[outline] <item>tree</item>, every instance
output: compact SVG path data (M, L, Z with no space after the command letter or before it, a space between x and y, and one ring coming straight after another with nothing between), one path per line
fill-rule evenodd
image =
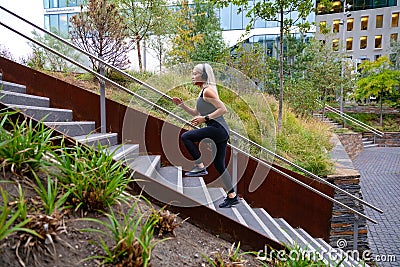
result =
M193 8L190 7L187 0L183 0L179 5L178 4L179 8L176 12L176 33L172 39L172 47L170 51L168 51L166 60L168 64L172 65L180 63L190 62L192 53L196 48L197 44L202 41L203 35L200 33L195 33L195 23L193 15Z
M132 48L132 44L126 41L127 31L124 18L119 13L116 5L109 3L105 0L89 0L87 10L79 13L71 17L72 29L70 32L72 42L76 45L84 50L101 58L114 66L122 69L126 68L129 63L129 60L127 54ZM99 62L92 58L90 58L94 70L98 72L100 71L101 65Z
M253 6L249 6L250 1L244 0L214 0L218 5L227 6L230 2L237 6L241 6L240 10L249 10L246 15L252 18L250 22L247 26L248 31L251 28L253 23L257 18L269 21L278 21L280 30L279 55L279 67L280 89L279 100L278 123L278 132L280 132L282 127L283 98L284 94L284 75L283 62L284 64L283 55L283 41L285 32L290 32L293 26L297 25L300 28L304 29L310 26L309 23L297 23L302 20L305 20L312 11L313 7L313 0L285 0L263 1L257 1ZM298 12L297 17L295 20L289 14L295 11Z
M394 69L399 70L400 70L400 41L394 42L393 40L391 44L390 54L390 58L393 64Z
M136 45L139 68L140 71L143 71L143 66L141 52L141 43L147 35L151 34L157 31L159 27L163 27L163 24L158 22L165 20L163 19L169 11L167 7L167 1L163 0L113 0L119 7L120 11L122 15L125 19L127 28L129 32L129 36Z
M395 96L399 97L400 95L398 89L400 86L400 71L391 69L392 64L387 56L383 56L372 62L366 61L361 64L360 63L361 73L364 76L357 83L357 88L354 94L357 100L366 99L372 96L379 96L380 104L380 125L383 126L383 99L386 97Z
M220 26L219 20L215 13L214 5L211 2L196 0L194 2L194 8L193 12L194 24L193 34L196 35L202 36L201 41L195 43L196 47L192 52L190 57L192 61L209 61L216 62L223 58L224 58L227 48L222 36L222 30Z
M30 43L31 49L32 47L33 54L28 61L28 66L38 69L48 69L52 71L59 71L63 72L76 70L76 67L75 67L67 61L55 54L54 54L40 46ZM41 36L35 29L32 33L34 39L38 41L71 58L75 61L79 61L80 56L75 49L74 49L49 35ZM57 32L54 28L52 32L56 34L65 39L67 39L67 36Z
M164 9L163 15L156 20L152 32L148 39L148 45L154 52L157 59L159 63L159 68L160 74L162 70L162 66L166 56L168 50L171 46L172 33L174 32L175 26L175 16L172 10L168 9Z

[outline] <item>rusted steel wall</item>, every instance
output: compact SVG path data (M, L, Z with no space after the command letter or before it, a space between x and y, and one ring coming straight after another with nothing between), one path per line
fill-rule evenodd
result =
M263 207L274 217L282 217L295 227L299 226L303 228L315 237L321 237L329 241L330 222L332 213L332 203L320 196L308 190L278 173L239 153L238 157L239 173L238 193L242 196L254 207ZM106 103L107 113L107 131L119 133L119 141L139 144L141 153L157 154L162 155L162 165L175 165L183 166L183 169L190 169L193 163L188 160L188 155L179 139L179 135L185 130L156 118L132 109L108 99ZM39 72L0 57L0 69L3 73L3 80L24 84L27 86L27 92L36 95L49 97L51 101L51 107L73 109L73 120L90 120L96 122L96 128L100 127L100 117L99 96L95 94ZM296 173L274 165L277 168L285 172L332 197L334 193L332 188ZM220 185L216 170L211 166L205 180L208 186ZM205 159L206 163L211 163L211 154L205 145L201 151L206 155ZM231 170L231 152L228 148L227 155L227 161L228 169Z

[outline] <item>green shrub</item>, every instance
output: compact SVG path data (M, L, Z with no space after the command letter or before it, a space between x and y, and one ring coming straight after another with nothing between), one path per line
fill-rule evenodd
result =
M32 121L25 120L21 122L17 120L15 123L11 120L9 118L7 114L3 114L0 126L0 157L1 167L14 173L21 176L25 174L38 171L42 167L48 166L49 162L45 158L45 156L51 154L53 150L52 137L53 130L46 128L45 124L39 123L35 126L32 125ZM4 128L7 123L12 128L8 131Z
M60 155L56 157L59 164L60 173L56 174L60 182L70 190L70 194L69 198L72 204L76 209L83 208L87 210L101 210L115 203L116 201L125 199L123 193L128 185L132 180L133 173L130 173L129 167L124 167L121 162L113 160L113 153L103 153L100 143L96 151L90 147L79 145L78 142L74 148L65 148L60 150Z

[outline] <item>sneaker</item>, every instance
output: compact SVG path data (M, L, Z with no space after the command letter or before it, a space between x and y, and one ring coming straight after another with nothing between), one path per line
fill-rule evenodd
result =
M235 197L231 198L227 197L225 198L223 203L219 204L219 207L222 208L229 208L236 204L240 203L239 202L238 196L236 195Z
M190 171L185 173L185 176L193 177L196 176L203 176L208 174L207 170L205 169L207 168L200 168L196 166Z

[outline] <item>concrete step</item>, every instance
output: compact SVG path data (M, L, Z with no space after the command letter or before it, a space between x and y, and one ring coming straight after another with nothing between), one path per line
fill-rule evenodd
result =
M197 201L203 205L215 210L216 209L214 205L211 197L209 193L202 177L183 177L183 193L193 199Z
M306 239L301 236L296 230L296 229L291 226L282 218L275 218L275 220L281 228L284 231L293 239L294 243L295 246L300 248L300 249L314 253L315 251L312 246L308 243Z
M235 207L240 213L249 227L257 231L278 242L281 242L273 233L263 222L255 212L248 204L245 200L241 200L239 204L235 205Z
M157 180L160 181L169 187L183 194L183 186L182 171L182 167L178 166L168 166L166 167L161 167L157 172Z
M68 136L72 137L77 136L83 135L87 135L94 132L95 128L95 122L91 121L71 121L67 122L45 122L44 124L50 127L54 128Z
M105 152L114 153L113 158L115 160L123 161L124 163L128 165L131 163L138 157L139 153L139 145L137 144L122 144L124 145L117 144L119 145L114 145L109 147L105 149Z
M339 262L340 262L341 259L345 258L345 259L340 266L349 266L354 267L358 266L369 267L369 265L363 262L359 262L353 258L352 257L351 253L347 253L341 249L337 248L332 248L326 241L321 238L316 238L315 241L316 242L322 247L326 250L328 251L328 256L329 254L332 259L332 261Z
M263 208L253 208L254 211L266 226L280 242L286 245L292 245L294 244L294 240L284 231L282 231L282 229L279 225L270 214L266 212Z
M378 147L380 145L376 144L372 144L374 143L370 144L364 145L364 148Z
M161 156L157 155L141 155L143 156L139 156L131 163L129 165L130 168L135 171L135 175L134 176L135 178L148 177L155 178L157 177L156 172L160 169L161 163Z
M26 86L24 85L17 84L5 81L2 81L0 84L0 90L5 91L9 91L17 93L26 93Z
M47 108L50 106L50 102L49 98L25 94L23 93L18 93L10 91L2 91L0 94L0 101L8 105L17 105L32 106L43 107Z
M299 228L300 229L296 229L296 230L310 245L313 249L319 253L312 255L315 259L316 260L322 260L330 266L341 266L352 267L351 263L345 260L342 261L340 256L335 253L335 252L331 247L327 247L323 246L319 243L303 229Z
M90 146L94 146L96 149L99 143L102 146L113 146L118 144L118 134L116 133L92 133L88 135L86 135L74 136L73 138L79 142L83 143Z
M8 105L12 108L19 110L28 116L29 116L37 120L41 120L45 122L51 122L68 121L72 121L72 110L64 109L48 108L31 106L17 105Z
M244 219L240 213L235 207L227 208L219 208L219 204L223 202L226 197L226 194L223 188L217 187L219 188L208 188L208 191L214 204L216 211L242 224L247 226L247 225Z

